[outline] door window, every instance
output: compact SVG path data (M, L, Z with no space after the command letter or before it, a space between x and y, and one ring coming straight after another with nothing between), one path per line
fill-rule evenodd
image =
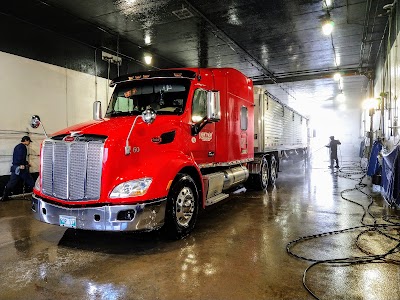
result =
M247 107L241 107L240 116L240 122L241 130L247 130L248 126L248 112Z
M192 105L192 121L196 123L200 121L205 117L207 116L207 93L206 91L201 89L197 89L194 93Z

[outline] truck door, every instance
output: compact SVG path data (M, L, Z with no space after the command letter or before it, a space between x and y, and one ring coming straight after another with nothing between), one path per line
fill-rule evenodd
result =
M215 123L211 122L204 126L200 132L196 135L192 135L191 141L190 142L191 146L190 147L196 162L200 165L205 164L213 163L215 160L215 142L216 138L215 133ZM192 103L192 123L198 123L202 121L207 115L207 91L199 88L195 90Z

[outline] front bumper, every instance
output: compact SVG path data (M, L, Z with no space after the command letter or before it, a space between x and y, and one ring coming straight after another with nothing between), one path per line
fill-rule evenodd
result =
M32 196L32 210L36 219L43 222L55 225L63 226L65 223L60 220L67 218L75 220L66 226L79 229L103 231L126 231L149 230L160 228L164 223L166 204L166 199L162 199L146 203L133 205L123 205L73 208L65 207L46 202L41 198L34 194ZM134 218L130 220L119 220L117 217L126 211L130 211L130 215Z

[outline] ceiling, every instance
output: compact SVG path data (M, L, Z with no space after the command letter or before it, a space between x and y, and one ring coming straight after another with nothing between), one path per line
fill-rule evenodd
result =
M148 53L153 55L152 65L145 68L190 67L232 67L240 70L259 85L265 85L270 92L282 101L307 114L305 102L328 106L335 106L336 97L342 90L349 105L358 105L365 96L367 85L367 73L375 68L378 56L383 51L384 33L387 29L388 19L388 0L335 0L332 7L326 8L326 0L227 0L223 1L207 0L66 0L25 0L5 5L1 11L25 21L120 56L124 59L132 60L143 66L143 54ZM328 13L335 24L333 34L326 36L322 34L321 23ZM331 77L338 71L342 74L341 85Z

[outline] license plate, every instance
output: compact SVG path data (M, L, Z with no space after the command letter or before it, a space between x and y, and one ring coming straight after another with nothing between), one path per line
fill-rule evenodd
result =
M59 215L59 222L60 226L68 227L72 228L76 228L76 217L72 216Z

